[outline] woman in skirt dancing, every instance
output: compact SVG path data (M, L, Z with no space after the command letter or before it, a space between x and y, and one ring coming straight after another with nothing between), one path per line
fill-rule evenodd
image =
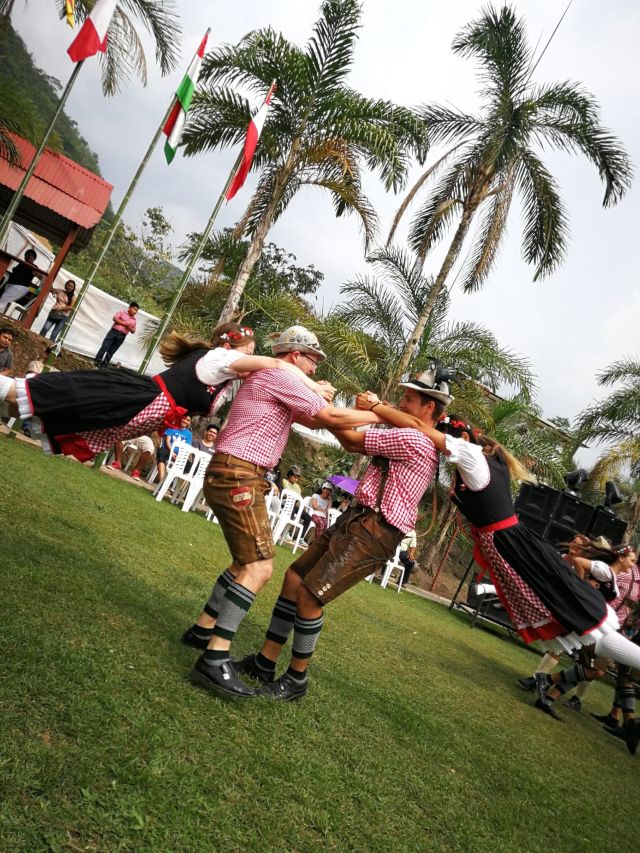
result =
M314 382L296 367L280 359L254 355L255 341L252 329L235 323L225 323L214 328L210 342L187 339L173 332L162 342L159 352L169 368L152 378L124 368L108 367L100 371L90 370L49 373L23 379L0 378L0 402L4 399L15 407L15 414L22 419L37 417L41 423L43 451L71 455L84 462L120 441L179 425L181 418L186 412L210 417L234 395L237 385L234 381L249 373L264 369L283 369L294 373L320 395L328 399L333 390L331 386Z

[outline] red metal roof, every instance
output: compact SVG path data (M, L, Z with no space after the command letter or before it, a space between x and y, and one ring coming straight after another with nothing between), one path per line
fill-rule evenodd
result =
M36 204L49 210L83 229L92 229L98 224L108 204L113 186L98 176L61 154L45 148L24 195ZM0 157L0 185L13 190L17 189L26 171L23 167L10 166L5 158ZM23 163L29 164L35 153L35 146L16 134L10 134L20 154Z

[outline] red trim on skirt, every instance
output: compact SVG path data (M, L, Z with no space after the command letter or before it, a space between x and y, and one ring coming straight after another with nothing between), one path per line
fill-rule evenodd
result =
M155 375L151 378L158 385L171 407L170 411L165 415L164 424L164 428L158 431L161 436L163 435L165 430L169 428L174 428L179 429L181 425L181 419L189 412L186 408L177 405L176 402L168 390L164 381L160 375Z

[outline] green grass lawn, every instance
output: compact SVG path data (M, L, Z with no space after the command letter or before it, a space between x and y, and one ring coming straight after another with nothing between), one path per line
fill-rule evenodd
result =
M302 703L281 705L260 700L233 705L192 687L186 677L197 655L177 642L197 613L229 556L218 527L152 499L148 493L61 458L50 458L0 435L2 505L0 599L0 851L247 851L379 850L384 851L637 851L639 761L629 757L623 743L606 735L588 715L564 710L564 726L532 709L532 700L515 686L516 677L531 672L537 658L521 646L469 625L467 618L419 598L364 583L327 608L325 626L311 670L310 691ZM236 654L258 646L291 553L280 549L275 575L245 620L235 643ZM612 688L597 684L586 697L587 710L606 711Z

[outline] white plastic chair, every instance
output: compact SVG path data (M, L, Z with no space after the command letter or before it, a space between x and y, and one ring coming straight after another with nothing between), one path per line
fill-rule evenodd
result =
M386 588L392 573L397 570L401 572L397 583L397 593L401 592L402 585L405 570L403 564L400 562L399 557L401 546L399 545L396 550L394 557L388 561L384 569L382 579L380 584L381 588Z
M290 526L294 526L297 524L295 517L298 514L295 509L295 504L301 501L300 495L296 492L287 489L283 489L280 494L281 506L273 528L273 537L274 543L278 543L284 538L286 529Z
M194 450L194 459L189 472L183 472L180 478L189 483L183 503L182 511L186 512L190 511L192 507L196 505L202 493L206 471L211 460L211 455L202 451Z
M154 495L157 501L162 501L170 487L179 479L183 478L185 466L189 458L195 450L192 446L179 438L172 446L172 454L168 462L165 477L155 490ZM173 452L177 451L174 457Z
M331 508L328 512L328 526L331 527L335 523L342 513L336 508Z

